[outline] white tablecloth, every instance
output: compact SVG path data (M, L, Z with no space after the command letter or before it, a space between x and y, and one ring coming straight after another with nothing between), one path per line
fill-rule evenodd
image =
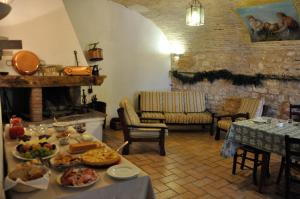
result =
M65 188L57 184L56 179L59 172L55 170L51 170L52 173L48 190L40 190L29 193L19 193L12 191L8 191L8 195L13 199L80 199L146 199L151 199L155 198L150 178L145 172L141 171L140 175L136 178L129 180L122 181L113 179L106 174L106 168L95 169L100 177L100 180L94 185L90 187L81 189L77 189ZM20 161L13 157L12 152L17 144L17 142L13 140L5 139L5 150L6 160L8 167L9 172L14 169L16 165ZM120 163L121 164L128 164L134 166L131 162L122 157ZM63 147L60 147L60 150L67 150Z

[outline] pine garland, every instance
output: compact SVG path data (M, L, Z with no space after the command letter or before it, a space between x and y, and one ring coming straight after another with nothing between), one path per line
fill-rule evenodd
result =
M193 84L207 80L212 83L217 80L223 79L229 81L231 81L233 85L244 86L252 85L257 86L261 86L263 80L268 80L289 81L300 81L300 77L281 75L266 75L258 73L259 74L252 75L234 74L231 72L227 70L210 71L206 72L199 72L193 73L185 72L181 72L174 70L176 71L171 71L172 76L179 80L184 84Z

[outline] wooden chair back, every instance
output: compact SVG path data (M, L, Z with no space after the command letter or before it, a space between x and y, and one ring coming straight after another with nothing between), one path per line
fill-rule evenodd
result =
M290 116L289 114L290 119L292 119L296 121L300 122L300 105L296 105L290 104Z
M285 136L285 142L286 158L288 162L291 158L292 157L294 158L295 157L300 159L300 139L298 138L291 138L290 136L286 135Z
M118 112L118 117L119 115L121 126L124 134L124 138L126 141L129 137L129 132L128 125L125 118L124 108L120 108L116 111Z

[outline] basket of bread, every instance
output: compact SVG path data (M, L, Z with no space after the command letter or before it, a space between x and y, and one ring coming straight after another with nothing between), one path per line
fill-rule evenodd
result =
M35 190L46 190L48 187L50 174L50 170L44 166L39 163L38 161L34 160L35 161L30 161L23 163L17 165L15 169L11 171L5 179L5 190L7 190L11 189L17 192L31 192Z

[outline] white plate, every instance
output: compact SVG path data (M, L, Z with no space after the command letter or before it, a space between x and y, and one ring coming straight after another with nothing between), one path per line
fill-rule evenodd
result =
M112 177L116 179L122 179L120 180L133 178L137 176L138 176L140 172L139 169L133 166L127 165L116 165L111 167L107 170L107 174Z
M27 161L28 160L32 160L37 158L26 158L21 155L16 149L16 146L14 151L12 151L14 157L16 157L18 159ZM59 149L57 145L56 144L56 148L53 154L50 155L42 158L43 159L48 159L53 157L58 153Z
M262 118L255 118L251 120L253 121L253 122L262 124L263 123L267 123L267 120L266 120Z
M64 187L71 188L82 188L90 186L94 184L100 179L98 175L97 178L95 181L90 182L86 184L81 185L69 186L62 185L61 180L61 178L63 174L61 174L57 176L56 181L58 184Z

